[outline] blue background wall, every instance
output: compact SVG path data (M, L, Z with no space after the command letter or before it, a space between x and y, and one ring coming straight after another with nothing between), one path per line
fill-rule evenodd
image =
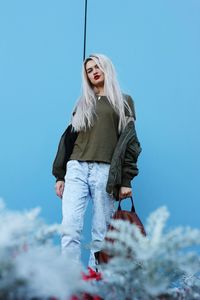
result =
M200 161L199 157L200 149L199 133L200 93L200 4L199 0L164 0L124 1L106 0L96 1L88 0L88 35L87 54L94 52L103 53L110 57L115 65L123 91L131 94L135 101L137 116L136 128L143 150L138 163L140 174L133 182L134 197L138 213L144 221L150 212L164 204L169 208L171 215L169 226L184 225L199 227L200 194L199 183ZM79 0L73 1L30 1L0 1L0 133L1 137L0 174L0 195L11 209L25 209L37 206L42 206L42 216L49 222L61 222L61 202L54 194L54 179L51 174L52 163L60 136L70 120L70 114L75 101L80 94L83 39L84 1ZM87 212L84 233L84 246L89 240L90 230L91 208ZM85 249L82 255L85 263L88 254Z

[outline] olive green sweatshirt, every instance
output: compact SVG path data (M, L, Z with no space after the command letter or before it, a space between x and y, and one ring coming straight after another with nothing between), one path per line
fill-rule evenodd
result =
M106 96L102 96L97 99L96 106L96 114L93 127L92 127L86 131L80 131L74 145L73 151L70 157L71 160L90 161L95 161L100 162L111 163L112 156L118 140L118 126L119 118L117 114L109 102Z

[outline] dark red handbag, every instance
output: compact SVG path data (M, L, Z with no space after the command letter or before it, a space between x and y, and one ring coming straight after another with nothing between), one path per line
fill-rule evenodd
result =
M113 219L119 219L128 221L132 224L134 224L138 226L141 232L145 237L146 235L146 233L143 225L135 210L133 199L134 198L130 197L131 199L132 206L130 211L124 210L121 209L121 201L123 200L119 200L118 208L114 214L112 218ZM98 264L105 263L107 263L111 256L106 253L106 251L102 250L95 253L95 257L97 261ZM113 226L111 225L109 225L108 230L114 230ZM113 240L109 239L106 236L105 240L110 242L114 242Z

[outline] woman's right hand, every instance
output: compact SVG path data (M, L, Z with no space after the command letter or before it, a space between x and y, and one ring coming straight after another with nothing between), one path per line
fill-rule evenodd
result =
M60 198L62 199L64 189L65 183L65 182L60 180L56 182L55 187L56 195Z

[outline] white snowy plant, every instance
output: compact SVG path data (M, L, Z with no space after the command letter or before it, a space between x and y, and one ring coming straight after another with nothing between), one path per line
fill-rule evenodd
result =
M39 216L40 209L38 208L25 212L14 212L6 209L2 200L0 202L0 300L12 300L49 299L54 296L56 300L71 299L71 295L78 294L83 291L91 291L90 286L83 281L81 277L82 266L74 265L71 260L63 257L60 253L59 247L54 245L52 241L55 234L61 235L62 230L59 225L46 225Z
M112 224L116 230L108 232L107 237L115 240L115 243L105 242L104 248L114 257L106 264L102 265L101 269L103 280L99 284L99 295L106 300L120 300L127 299L131 300L180 299L188 300L195 299L200 299L200 258L197 252L191 251L187 251L190 246L200 245L200 230L187 227L180 227L164 231L164 227L169 216L169 213L166 207L161 207L150 215L147 221L145 228L147 233L146 237L142 235L137 227L127 221L117 220L113 220Z
M58 224L48 225L39 217L40 209L36 208L27 212L13 212L5 208L3 201L0 201L0 300L48 300L52 299L65 300L71 299L71 295L78 295L79 299L88 299L81 296L81 293L97 294L105 300L158 300L172 299L183 300L200 299L200 259L198 253L187 249L200 244L200 230L185 227L180 227L169 230L163 230L170 212L164 206L151 214L145 227L147 234L146 238L142 235L136 226L124 221L113 221L112 225L117 229L108 233L108 237L115 239L115 243L106 242L105 247L113 256L109 263L101 266L102 280L95 283L85 282L81 278L82 266L74 265L71 259L60 255L60 248L53 244L53 238L56 234L60 235L63 230Z

